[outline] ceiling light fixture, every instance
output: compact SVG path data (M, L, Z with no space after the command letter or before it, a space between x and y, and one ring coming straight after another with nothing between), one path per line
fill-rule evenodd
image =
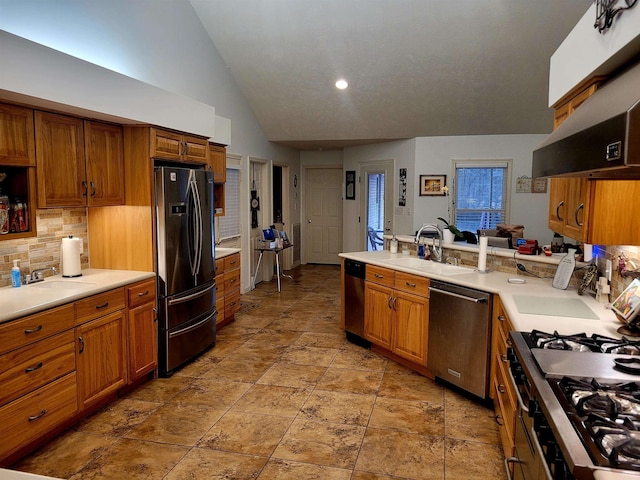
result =
M343 90L347 88L348 87L348 83L345 79L341 79L337 81L336 82L335 84L336 88Z

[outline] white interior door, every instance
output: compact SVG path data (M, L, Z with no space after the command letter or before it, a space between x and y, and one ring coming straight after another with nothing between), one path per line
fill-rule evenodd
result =
M339 264L340 262L338 255L342 250L342 225L343 221L342 214L342 168L307 168L305 172L305 198L306 222L304 248L306 263Z
M361 240L362 250L369 251L383 248L379 245L375 249L369 238L369 227L373 230L375 236L381 238L385 234L391 234L393 230L393 197L395 181L394 174L394 160L383 160L381 161L362 163L360 167L360 183L363 193L361 197L361 210L364 214L361 218Z

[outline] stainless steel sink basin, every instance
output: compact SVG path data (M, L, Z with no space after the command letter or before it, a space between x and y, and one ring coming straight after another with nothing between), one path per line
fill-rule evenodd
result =
M86 282L70 280L43 280L45 281L34 283L27 286L34 288L56 289L65 290L75 290L95 285L95 283L91 282Z
M448 276L472 273L473 269L466 267L457 266L449 264L439 263L414 257L406 257L408 258L391 259L386 262L390 265L402 266L404 267L414 269L429 274Z

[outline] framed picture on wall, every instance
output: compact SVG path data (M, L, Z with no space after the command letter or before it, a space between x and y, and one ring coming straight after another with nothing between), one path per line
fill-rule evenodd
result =
M446 175L420 175L420 186L419 191L420 196L443 196L446 194L446 190L444 188L446 185Z
M345 178L346 194L345 196L347 200L355 200L355 181L356 171L350 170L345 172Z

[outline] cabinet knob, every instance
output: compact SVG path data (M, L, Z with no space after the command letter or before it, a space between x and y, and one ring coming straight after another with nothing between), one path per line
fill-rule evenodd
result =
M499 384L497 388L498 392L502 394L504 394L506 390L505 386L503 384Z
M84 191L82 195L83 197L87 197L88 191L88 186L86 181L82 181L82 184Z
M579 215L580 211L584 209L584 203L582 203L576 208L575 213L575 220L576 226L581 227L583 226L583 222L580 222L579 219Z
M564 220L560 215L560 208L564 205L564 201L560 201L557 206L556 209L556 216L559 221L564 221Z
M80 348L79 352L81 355L84 351L85 347L85 343L83 337L79 336L81 337L78 337L78 340L80 344Z
M31 422L35 421L44 416L47 412L47 411L43 409L40 413L34 416L32 416L28 417L28 421Z
M96 187L94 182L92 181L91 180L90 185L92 189L91 198L95 197L96 193Z
M494 417L496 422L499 426L503 426L504 424L502 420L502 416L501 415L497 415Z

